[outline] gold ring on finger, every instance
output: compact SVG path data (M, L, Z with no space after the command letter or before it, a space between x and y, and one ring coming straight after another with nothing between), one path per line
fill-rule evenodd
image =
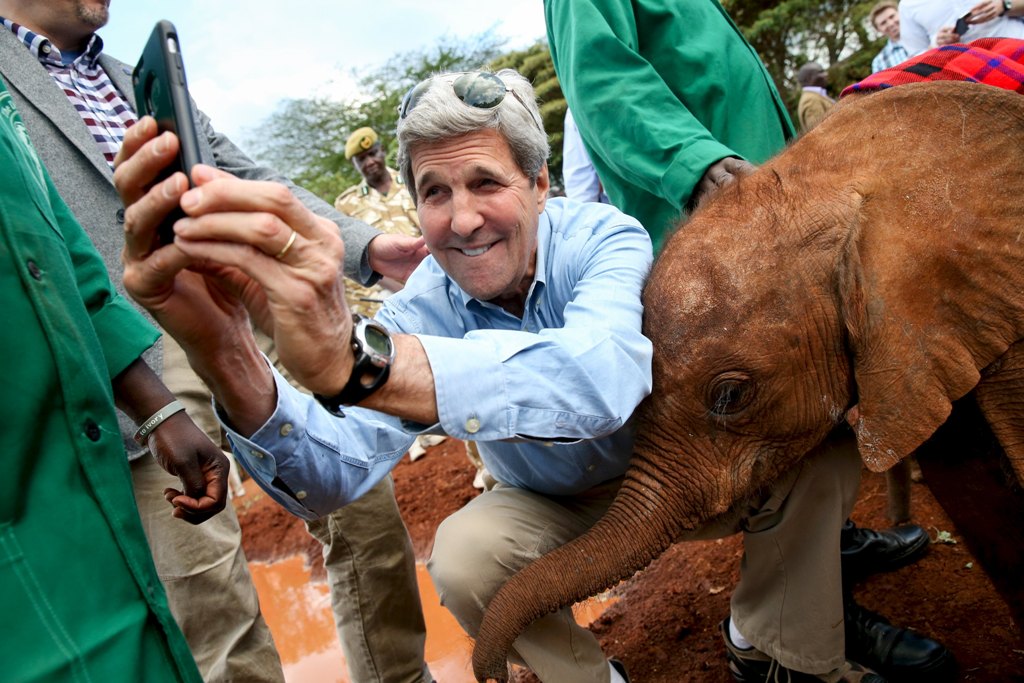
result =
M282 249L275 255L275 259L281 260L291 248L296 238L296 231L293 229L286 243Z

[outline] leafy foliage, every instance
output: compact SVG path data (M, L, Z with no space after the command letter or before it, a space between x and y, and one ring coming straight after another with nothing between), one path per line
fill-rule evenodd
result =
M499 56L505 42L489 31L464 41L446 37L431 48L396 55L380 67L358 75L359 97L348 100L337 100L324 97L285 100L274 113L246 137L246 148L257 158L329 202L345 189L362 180L353 165L344 156L345 142L352 131L361 126L371 126L377 131L388 154L389 164L394 165L397 151L394 138L397 122L397 110L402 98L409 88L430 75L442 71L479 69Z
M344 144L351 131L367 124L379 132L392 166L397 149L394 143L397 107L407 90L422 79L439 71L514 68L528 78L535 88L545 129L549 132L552 154L549 164L553 186L561 187L563 120L567 108L545 40L523 49L503 53L504 41L490 31L462 40L448 36L432 47L398 54L379 67L357 74L358 96L344 101L323 97L287 100L246 138L246 145L255 158L274 167L328 201L361 178L344 155ZM884 37L873 38L865 18L875 0L721 0L724 7L763 60L792 114L800 97L795 72L805 61L817 61L827 68L834 92L870 74L870 61L884 44Z
M876 0L724 0L723 5L764 62L791 112L795 111L800 89L795 79L796 70L807 61L816 61L827 69L832 90L837 93L847 85L869 75L871 60L884 44L884 38L872 38L873 30L868 27L865 17Z

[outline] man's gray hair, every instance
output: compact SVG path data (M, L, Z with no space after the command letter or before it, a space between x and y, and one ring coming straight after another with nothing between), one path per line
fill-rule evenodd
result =
M504 69L496 73L510 91L498 106L489 109L473 107L460 101L453 91L452 83L459 74L443 73L435 75L412 109L397 125L399 171L415 202L417 193L412 171L411 152L415 147L432 144L488 129L496 130L506 141L519 168L532 182L536 181L550 153L549 143L543 128L533 88L528 80L512 69Z

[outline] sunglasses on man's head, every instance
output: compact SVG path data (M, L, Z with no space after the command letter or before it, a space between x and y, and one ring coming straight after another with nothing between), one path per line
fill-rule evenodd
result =
M460 101L469 106L480 109L493 109L503 101L507 93L511 93L533 119L533 113L517 93L506 85L496 74L478 71L463 73L452 81L453 92ZM412 87L405 95L399 107L399 119L403 120L415 108L435 77L431 77ZM535 121L542 130L542 126Z

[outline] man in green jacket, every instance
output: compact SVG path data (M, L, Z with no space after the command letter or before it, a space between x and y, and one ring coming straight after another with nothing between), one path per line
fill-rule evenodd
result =
M615 206L640 220L659 252L680 218L710 192L729 183L779 152L796 133L782 100L763 63L717 0L544 0L549 46L561 87L606 192ZM736 681L762 681L787 669L799 680L862 681L882 680L863 665L885 670L908 680L941 680L956 666L951 653L939 643L888 623L884 618L860 607L851 598L844 603L846 652L837 652L835 635L818 632L808 624L782 622L769 616L752 619L749 606L733 604L733 614L721 624L731 671ZM853 567L862 566L871 571L894 568L915 560L928 548L927 531L913 524L881 532L858 528L849 521L842 532L842 559L846 581ZM768 605L776 587L760 583ZM851 661L830 670L845 657ZM744 621L746 633L733 621Z
M184 493L169 489L165 494L178 516L197 524L223 509L226 502L227 459L173 403L173 396L139 357L159 336L137 311L114 292L99 254L60 198L36 154L4 84L0 81L0 294L5 306L0 345L5 475L0 486L0 610L7 622L0 644L4 680L26 682L103 681L198 682L202 681L185 641L170 612L139 520L114 407L115 403L143 427L138 432L167 470L181 477Z
M782 100L761 60L716 0L665 3L648 0L545 0L547 33L556 71L564 94L604 188L614 205L640 220L652 237L656 254L684 211L694 205L701 195L774 156L796 134Z

